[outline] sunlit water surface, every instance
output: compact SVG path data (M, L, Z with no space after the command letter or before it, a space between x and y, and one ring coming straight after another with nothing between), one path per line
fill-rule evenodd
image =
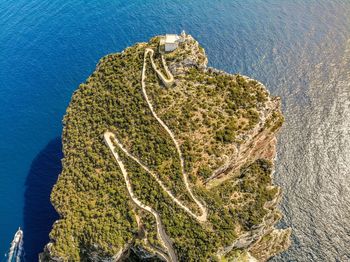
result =
M106 54L119 51L136 42L146 41L154 35L166 33L179 33L183 29L194 36L206 48L210 65L231 72L240 72L264 82L273 95L281 96L286 122L279 137L278 153L275 180L284 190L281 208L285 216L280 226L293 228L292 247L272 261L350 261L350 139L350 1L339 1L257 1L202 0L176 1L120 1L96 1L0 0L0 213L0 255L5 253L19 225L24 229L24 241L27 261L37 261L37 255L48 240L48 233L53 222L57 217L49 201L49 193L60 171L61 147L60 143L61 121L73 91L92 73L98 60Z

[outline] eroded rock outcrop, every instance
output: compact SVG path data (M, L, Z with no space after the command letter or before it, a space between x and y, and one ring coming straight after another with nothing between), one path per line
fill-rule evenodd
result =
M233 75L207 67L208 60L203 49L191 35L182 35L182 40L176 50L170 53L162 53L158 37L102 58L95 71L74 94L64 119L63 144L64 155L62 172L51 196L53 204L60 215L50 235L51 240L40 257L40 261L110 261L127 260L129 255L140 257L144 260L153 259L179 261L213 261L223 259L231 261L265 261L272 256L286 249L289 245L290 230L274 228L281 217L277 207L282 191L272 184L273 164L276 152L276 134L283 122L279 98L271 96L262 84L245 76ZM159 79L162 75L173 82L164 87L164 79ZM102 138L107 131L112 135Z

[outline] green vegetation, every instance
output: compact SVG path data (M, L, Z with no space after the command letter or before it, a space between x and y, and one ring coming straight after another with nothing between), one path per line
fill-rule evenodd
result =
M254 226L259 225L262 221L262 219L267 212L263 205L268 201L272 201L277 192L277 188L268 189L268 186L271 185L271 168L272 164L265 160L257 160L252 164L246 167L242 167L241 170L240 176L238 177L239 181L237 185L234 189L237 193L238 192L242 193L247 200L249 199L252 201L235 211L238 213L238 218L242 225L245 230L249 230ZM238 200L231 200L233 205L237 204Z
M199 166L198 172L198 176L205 179L209 178L212 173L210 168L207 166L201 166L200 168Z
M202 182L210 177L213 171L224 163L225 158L232 159L236 147L248 143L261 121L260 115L263 110L270 112L264 125L273 133L282 125L283 117L279 109L267 110L271 98L263 86L257 82L238 75L229 75L212 70L206 71L200 67L206 60L204 51L192 38L181 44L179 50L164 56L172 69L180 70L175 75L176 85L171 88L164 88L148 62L146 84L148 94L157 113L174 133L181 146L186 168L194 192L208 207L208 221L201 224L179 207L162 189L153 177L144 170L121 150L117 149L130 178L133 190L138 199L158 212L180 261L215 261L218 250L233 243L243 233L260 224L268 213L263 205L275 197L277 189L271 186L272 163L267 159L248 159L228 181L208 189ZM135 206L130 198L121 172L115 160L103 140L103 133L108 130L113 132L126 149L157 175L169 190L192 210L198 213L198 208L186 189L181 172L180 160L173 142L163 128L153 116L141 92L141 74L145 47L157 48L159 38L154 38L149 43L138 44L119 53L109 55L101 59L96 70L74 94L64 119L63 142L64 155L63 170L51 195L52 202L62 218L54 225L50 235L52 244L50 248L51 256L60 257L64 261L90 261L91 253L96 254L101 258L113 256L130 245L137 245L149 250L162 249L157 237L155 220L151 215ZM190 57L194 62L186 68L181 62ZM156 51L155 62L161 68L160 56Z
M233 153L232 148L227 146L227 144L238 143L242 143L240 137L244 134L256 127L260 120L258 112L265 108L269 97L263 86L254 80L247 79L239 75L231 75L209 71L205 71L195 67L190 67L185 73L178 76L176 88L170 89L163 88L156 79L155 73L149 68L149 74L151 77L148 82L150 96L153 104L157 110L159 115L183 143L183 153L186 158L188 171L195 175L197 168L208 163L210 168L214 170L223 164L221 157L223 155L229 156Z

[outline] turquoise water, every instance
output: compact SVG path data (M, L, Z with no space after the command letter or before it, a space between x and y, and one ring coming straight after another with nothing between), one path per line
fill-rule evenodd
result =
M60 140L62 126L61 121L73 91L90 75L99 59L106 54L119 51L136 42L146 41L154 35L168 33L180 33L183 29L194 36L206 48L210 65L231 72L239 72L253 77L265 83L271 92L282 97L286 123L279 138L279 150L275 181L285 189L282 207L285 217L281 225L293 227L293 246L287 252L273 261L349 261L350 225L349 145L350 55L350 1L261 1L257 0L239 1L217 0L185 1L116 1L26 1L22 0L10 1L0 0L0 212L0 255L5 253L19 225L24 229L24 242L27 261L37 261L37 253L41 251L56 215L49 201L49 194L60 170L61 149Z

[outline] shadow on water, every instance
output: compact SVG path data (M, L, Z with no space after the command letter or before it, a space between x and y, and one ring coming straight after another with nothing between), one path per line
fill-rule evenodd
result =
M38 255L43 249L45 245L49 240L48 236L54 221L58 219L58 215L50 202L50 195L52 188L55 183L62 168L61 165L61 160L63 156L62 151L61 138L57 137L49 142L43 150L36 156L31 165L29 173L26 179L24 199L24 241L25 261L30 262L38 261Z

